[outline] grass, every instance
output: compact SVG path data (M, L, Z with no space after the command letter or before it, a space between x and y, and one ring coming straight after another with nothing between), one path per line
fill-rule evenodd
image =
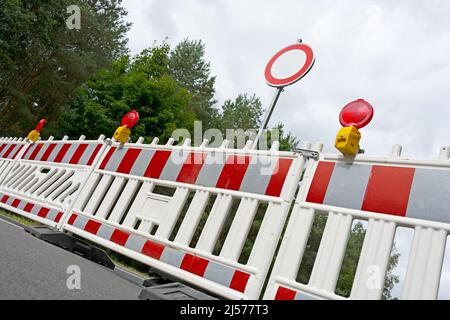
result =
M11 212L0 209L0 216L2 216L6 218L14 221L22 225L29 227L33 227L39 225L39 223L30 219L24 217Z

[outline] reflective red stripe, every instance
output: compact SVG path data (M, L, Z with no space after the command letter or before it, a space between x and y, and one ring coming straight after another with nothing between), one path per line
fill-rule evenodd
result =
M148 256L159 260L164 250L164 246L158 243L156 243L150 240L147 240L144 245L141 251L141 253Z
M43 144L37 144L33 151L29 157L28 160L34 160L37 155L43 146Z
M59 223L59 222L63 215L63 212L58 212L58 213L55 218L54 221L54 222Z
M266 190L265 195L272 196L280 196L283 186L292 163L292 159L283 158L279 158L277 164L276 168L275 168Z
M58 162L57 163L61 162L68 150L71 146L70 144L64 144L57 155L54 160L54 162Z
M9 148L7 150L3 156L3 158L7 158L12 151L16 146L16 144L11 144Z
M405 216L414 175L416 169L412 168L403 167L381 166L373 165L362 206L362 210L395 215L401 216Z
M95 234L96 234L101 225L102 224L98 222L93 220L89 220L86 224L84 230L90 233Z
M277 291L276 293L275 300L294 300L296 295L296 292L290 289L283 287L280 286Z
M250 156L236 155L230 155L227 160L223 168L216 185L217 188L220 188L232 190L239 190L246 171L250 162L251 158Z
M205 272L208 265L209 261L200 257L195 256L191 254L187 253L184 257L181 264L180 268L189 272L195 274L199 276L203 276Z
M19 152L22 150L23 146L24 145L21 145L12 157L12 159L15 159Z
M3 150L3 149L8 145L6 144L2 144L0 147L0 154Z
M110 241L114 242L119 245L124 246L129 236L129 234L123 231L117 229L116 228L111 236L111 237Z
M41 161L47 161L47 160L51 154L53 150L56 146L56 144L49 144L46 150L40 160Z
M146 177L158 179L163 169L171 154L171 152L166 150L157 150L154 154L144 174L144 177Z
M100 170L104 170L110 159L116 149L116 147L111 147L107 154L103 160L99 168Z
M335 166L335 162L327 162L321 161L318 165L311 184L306 200L308 202L323 204L327 189Z
M6 203L8 201L9 197L10 196L4 195L1 200L2 203Z
M34 145L29 145L25 152L22 156L22 159L26 159L26 157L28 153L33 146Z
M77 148L72 157L69 161L69 164L78 164L78 162L82 156L84 152L88 146L88 144L80 144Z
M195 184L201 169L203 165L207 155L204 153L190 153L182 167L176 180L178 182L186 183Z
M13 207L17 208L19 205L21 201L18 199L14 199L12 203L12 207Z
M131 148L129 148L124 156L121 161L118 167L117 172L120 173L128 174L129 173L141 151L141 149Z
M46 218L47 215L50 210L51 209L45 208L44 207L40 209L38 213L38 216L44 218Z
M237 270L234 273L233 277L230 284L230 288L241 292L245 292L245 290L250 274L242 272L243 271Z
M93 162L100 149L102 145L100 144L98 144L94 150L92 154L87 163L88 166L90 166Z
M24 206L24 211L27 212L31 212L34 206L35 205L31 203L27 203L25 207Z
M77 214L72 214L69 219L68 222L69 225L73 225L73 224L75 221L77 217Z

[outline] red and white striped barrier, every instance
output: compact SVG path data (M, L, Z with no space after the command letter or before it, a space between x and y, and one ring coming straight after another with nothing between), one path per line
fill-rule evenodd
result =
M114 144L106 151L82 190L63 226L64 230L71 232L137 260L165 273L223 297L233 299L258 299L287 216L288 211L304 165L304 158L289 152L240 150L221 148L190 147L187 143L182 146L171 146L171 140L165 145L126 144L122 147ZM260 226L252 247L246 264L238 262L253 225ZM163 194L157 189L161 187L171 188L172 194ZM258 210L263 216L259 222L255 220Z
M11 164L16 158L23 149L26 143L22 138L0 138L0 184L8 173L11 167Z
M320 161L310 162L305 174L274 266L264 298L270 299L381 299L384 283L397 226L412 228L415 232L401 297L403 299L436 299L437 297L447 235L450 230L450 215L448 195L450 190L450 163L448 159L417 161L400 157L399 154L391 157L372 157L360 155L350 161L336 155L321 155ZM350 296L345 298L336 293L336 287L354 219L367 221L367 227ZM315 259L307 285L296 281L314 220L319 215L328 215Z
M29 143L25 146L15 147L11 153L15 150L17 155L9 171L5 176L0 186L1 199L0 206L30 219L52 226L57 226L81 188L87 180L95 162L100 156L105 147L102 141L86 141L82 140L70 141L65 139L56 142L52 138L46 141L39 141L35 143Z

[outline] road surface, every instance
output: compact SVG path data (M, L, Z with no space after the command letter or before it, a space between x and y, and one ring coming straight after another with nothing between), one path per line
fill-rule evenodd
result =
M118 276L112 271L84 258L38 239L27 233L21 228L0 217L0 299L91 299L95 300L112 299L138 299L141 287L125 279ZM68 289L67 280L73 273L67 273L69 266L78 266L80 271L80 289ZM77 282L69 281L72 285Z

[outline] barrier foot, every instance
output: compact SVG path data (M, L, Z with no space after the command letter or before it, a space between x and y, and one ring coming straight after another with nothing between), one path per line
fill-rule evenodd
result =
M218 299L207 294L185 285L177 282L160 285L158 285L142 289L138 299L145 300L218 300Z
M114 269L115 265L105 251L88 243L84 242L73 236L48 226L38 226L34 227L25 227L24 230L37 238L72 252L79 254L88 259L104 266L110 269Z

